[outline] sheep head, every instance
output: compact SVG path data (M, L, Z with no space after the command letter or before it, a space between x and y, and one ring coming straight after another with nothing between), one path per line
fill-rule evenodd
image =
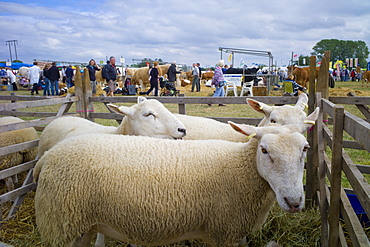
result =
M262 127L257 127L240 124L229 123L235 130L249 137L257 139L258 143L256 153L257 170L261 177L267 181L274 192L280 206L284 211L292 213L301 211L304 206L303 175L304 169L304 161L309 145L303 133L314 124L318 116L319 110L318 107L312 114L308 116L299 124L283 126L276 124L272 124Z

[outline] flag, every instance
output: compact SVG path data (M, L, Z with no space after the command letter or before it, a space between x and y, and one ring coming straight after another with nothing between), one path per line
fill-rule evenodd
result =
M230 54L228 57L228 61L232 61L232 56L234 55Z
M297 55L299 54L295 54L293 57L293 61L298 61L299 56Z
M240 62L240 67L244 66L245 63L244 62L242 58Z
M355 67L359 66L358 62L358 58L355 58L354 67Z
M292 57L298 57L298 54L296 54Z
M353 58L349 59L349 67L353 67L353 59L351 59Z

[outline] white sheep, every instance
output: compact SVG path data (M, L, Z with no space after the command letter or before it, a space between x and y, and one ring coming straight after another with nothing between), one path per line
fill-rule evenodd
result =
M215 120L202 117L197 117L178 114L174 114L185 126L187 130L187 134L184 140L196 140L219 139L236 142L243 142L247 141L244 135L236 132L227 124ZM303 111L308 102L308 98L305 94L301 94L295 106L288 105L280 106L271 106L251 99L247 99L247 103L255 110L265 115L258 126L263 126L269 123L277 123L283 125L301 123L306 116L305 112Z
M112 104L108 104L109 108L114 111L125 116L122 121L119 127L101 125L82 118L68 116L59 118L50 123L44 130L40 138L38 157L41 157L45 152L64 139L74 136L91 133L102 133L128 135L138 135L149 136L159 138L180 139L185 136L186 130L183 124L168 110L158 100L148 100L144 97L138 97L138 103L130 107L121 106L119 107Z
M35 129L32 127L28 128L16 130L0 133L0 147L4 147L8 146L38 139L39 137ZM34 147L6 155L0 156L0 170L4 170L17 165L30 161L35 159L37 154L37 147ZM14 123L25 122L21 119L16 117L2 117L0 120L0 125L5 125ZM6 181L6 185L9 191L14 190L14 182L12 177L9 177Z
M317 110L305 119L305 123L286 126L275 126L256 127L230 123L236 131L254 138L246 143L237 143L220 140L173 141L146 137L98 134L91 134L70 138L59 143L45 154L38 162L34 170L34 176L39 180L35 198L36 221L43 243L48 246L89 246L93 233L98 232L122 241L149 246L165 245L187 239L202 239L212 246L235 247L240 238L261 228L266 219L269 210L276 199L283 210L291 213L300 211L304 205L303 179L304 161L308 144L302 133L312 126L318 115ZM112 154L107 157L96 153L95 150ZM147 150L143 156L139 150ZM70 154L61 157L60 153Z

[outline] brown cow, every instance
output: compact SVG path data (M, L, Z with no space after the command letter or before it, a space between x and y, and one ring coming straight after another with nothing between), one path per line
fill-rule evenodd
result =
M305 67L301 68L294 66L293 71L294 80L300 85L304 87L308 86L306 85L309 81L309 75L310 67ZM320 67L316 67L316 80L318 77L318 75ZM286 67L288 68L289 73L291 73L291 66Z
M205 81L212 79L214 74L214 72L210 71L212 72L202 72L201 77L202 80L207 80Z
M368 87L369 87L370 75L370 71L367 71L363 73L362 78L362 87L364 87L364 82L366 82L367 86Z

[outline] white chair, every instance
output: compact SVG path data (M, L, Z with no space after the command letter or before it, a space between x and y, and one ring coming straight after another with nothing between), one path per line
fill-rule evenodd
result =
M253 81L245 82L243 83L241 92L240 96L243 96L245 93L250 92L250 96L253 97L253 85L254 81L252 80Z
M224 94L225 98L228 94L228 91L233 91L234 93L235 98L237 95L237 89L234 81L226 81L225 88L225 96Z

